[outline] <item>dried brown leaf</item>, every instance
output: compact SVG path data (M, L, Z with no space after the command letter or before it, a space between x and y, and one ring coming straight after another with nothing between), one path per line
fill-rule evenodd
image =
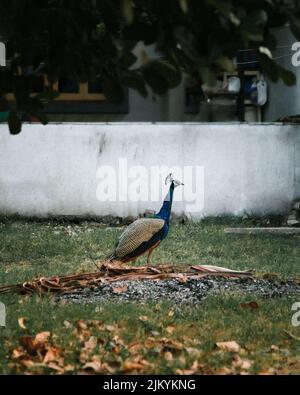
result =
M96 348L96 347L98 343L98 341L96 337L95 336L91 336L84 344L84 348L88 351L91 351Z
M36 335L34 340L35 340L36 343L45 343L47 341L51 334L49 331L43 331L45 332L41 332Z
M105 329L110 332L114 332L118 330L117 326L113 325L105 325Z
M96 373L101 373L103 372L103 368L101 362L97 360L92 360L94 361L87 362L83 367L84 370L92 370Z
M170 325L166 328L166 332L171 335L172 335L175 329L175 326L174 325Z
M44 344L36 342L34 337L30 336L24 336L19 339L21 345L26 351L29 355L34 355L36 354L38 349L44 348Z
M172 353L168 351L164 353L164 357L167 362L172 362L174 358L173 357Z
M236 355L233 360L233 361L232 365L236 368L239 368L243 370L249 370L252 366L253 362L248 359L243 359Z
M61 359L60 354L60 349L56 347L49 347L47 351L43 360L43 363L46 364L50 362L57 362Z
M279 351L279 347L276 345L271 345L270 349L272 352Z
M82 320L77 320L76 323L77 329L80 330L87 330L87 328L88 328L86 323Z
M149 367L152 366L149 362L139 357L138 357L133 360L126 360L123 365L123 372L125 373L129 373L133 371L139 371L145 368L145 367Z
M53 362L51 362L47 365L46 365L47 367L52 369L61 373L64 373L65 371L65 369Z
M28 360L22 360L21 362L22 366L27 367L25 368L30 368L34 366L36 364L30 359L26 359Z
M133 355L136 355L140 353L143 348L142 344L140 343L135 343L133 344L128 347L129 352Z
M241 308L246 309L255 310L259 308L259 306L257 302L255 301L250 301L252 302L242 303L240 304Z
M147 322L149 320L147 316L139 316L139 320L143 322Z
M197 361L194 361L193 364L190 369L176 369L175 374L182 375L191 375L195 374L198 370L200 366Z
M25 322L29 319L25 317L21 317L17 319L19 320L18 321L19 327L25 330L26 329Z
M17 348L19 349L14 349L12 352L12 359L17 360L15 359L19 359L25 356L26 354L23 349Z
M202 353L202 351L196 348L190 347L189 347L185 348L185 349L189 356L193 358L197 358L201 357Z
M223 351L234 352L236 353L240 351L241 349L240 345L235 341L226 341L224 342L217 342L216 345L219 349Z
M232 370L228 369L230 368L224 367L220 367L222 368L218 368L215 373L218 375L227 375L232 374Z
M68 329L72 327L72 325L69 321L65 320L64 322L64 326L67 330Z

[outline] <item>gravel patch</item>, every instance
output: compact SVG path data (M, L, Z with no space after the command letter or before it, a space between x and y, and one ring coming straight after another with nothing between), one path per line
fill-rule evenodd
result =
M219 277L214 278L190 279L185 284L175 279L169 279L158 281L149 280L131 281L122 281L105 284L93 289L88 288L69 294L58 296L58 299L78 303L96 303L108 301L135 301L139 302L148 301L157 301L168 300L178 304L194 304L204 299L210 295L215 295L221 293L235 295L250 295L265 298L274 298L300 295L300 283L291 280L287 281L241 278L228 279Z

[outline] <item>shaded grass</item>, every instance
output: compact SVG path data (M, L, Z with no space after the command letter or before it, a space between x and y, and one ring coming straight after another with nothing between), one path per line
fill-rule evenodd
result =
M232 365L235 356L231 353L219 351L215 346L216 341L236 340L244 349L242 357L253 361L249 373L300 373L300 342L290 338L282 331L286 329L300 337L299 329L291 326L292 303L299 301L292 298L269 300L258 300L259 308L253 311L241 308L241 302L252 300L255 296L246 297L222 295L207 298L196 307L177 307L163 301L158 306L152 303L139 304L133 303L113 303L80 305L74 304L55 303L51 298L23 297L15 295L1 295L1 302L5 303L7 311L7 327L0 329L0 373L23 373L11 359L11 353L18 345L21 336L35 334L42 331L50 331L59 345L64 348L65 361L73 366L72 374L83 370L79 358L82 343L73 335L77 320L100 320L107 324L118 326L118 335L124 343L117 356L109 352L113 334L108 331L93 334L104 342L103 358L116 358L123 361L130 357L130 345L138 342L146 345L148 338L175 340L183 345L183 351L173 351L173 361L166 361L165 352L159 344L150 348L142 347L141 356L152 364L146 373L174 373L190 369L196 359L198 363L197 373L217 373L225 367L232 373L240 373L240 369ZM18 283L40 275L52 275L95 270L92 258L103 259L110 251L122 229L108 227L104 224L90 223L73 224L42 221L25 221L17 218L0 222L0 284ZM259 275L270 272L276 273L281 277L299 277L300 238L296 236L254 235L229 235L224 233L224 227L245 225L244 221L228 218L215 220L209 219L201 223L181 225L174 223L167 239L156 251L153 259L154 263L199 264L221 265L235 269L256 269ZM27 330L19 328L18 317L28 317ZM199 354L191 356L188 351L189 347L198 350ZM167 332L168 326L174 326L174 333ZM116 372L122 371L122 363L118 363ZM141 321L140 316L148 316L148 321ZM66 320L72 325L68 328L64 327ZM276 345L278 349L271 351L271 345ZM53 373L45 368L44 372ZM139 263L144 263L144 257Z

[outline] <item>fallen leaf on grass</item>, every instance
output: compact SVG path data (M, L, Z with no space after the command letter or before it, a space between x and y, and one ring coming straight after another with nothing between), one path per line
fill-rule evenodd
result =
M18 323L20 328L25 329L26 329L25 323L28 319L25 317L21 317L19 318L18 319Z
M157 331L152 331L149 333L153 336L158 336L161 334Z
M279 347L275 345L271 345L270 349L272 352L277 351L279 351Z
M63 373L65 372L64 368L63 368L55 363L54 362L50 362L48 365L44 365L47 367L56 371L61 372L59 373Z
M87 324L82 320L77 320L76 323L77 329L80 330L87 330Z
M173 356L171 352L168 351L164 353L164 357L167 362L172 362L173 360Z
M223 351L234 352L239 352L241 349L240 345L235 341L228 341L224 342L217 342L216 345L219 349Z
M21 363L24 367L29 368L33 367L35 364L31 359L26 359L28 360L22 360Z
M16 360L17 359L24 357L26 355L24 351L21 349L14 349L12 353L12 359Z
M185 348L186 351L190 357L195 358L199 358L203 353L202 351L196 348L190 347Z
M147 322L149 320L147 316L141 316L140 315L139 320L143 322Z
M64 323L63 322L65 328L68 329L72 327L72 325L69 321L65 320Z
M172 335L175 329L175 326L171 325L166 328L166 332L171 335L171 333Z
M153 365L152 364L145 360L138 357L137 359L133 361L127 360L124 362L123 367L123 372L125 373L129 373L133 371L139 371L145 368L145 367L149 367Z
M91 351L97 346L98 342L96 337L94 336L92 336L84 343L84 347L87 351Z
M133 355L138 355L141 351L143 348L142 344L138 343L133 343L135 344L131 344L128 348L129 352Z
M69 364L69 365L64 366L65 372L71 372L75 370L75 367L74 366Z
M114 325L105 325L105 329L110 332L114 332L118 330L118 327Z
M230 368L224 367L220 367L222 368L218 368L215 373L218 375L227 375L232 374L232 370L228 369Z
M181 367L185 367L186 363L186 359L185 356L181 355L177 358L177 360L178 362Z
M250 301L252 302L242 303L240 304L241 308L246 309L255 310L259 308L259 306L257 302L255 301Z
M34 337L28 336L24 336L20 338L20 343L21 345L29 355L36 355L37 351L45 348L45 344L36 342Z
M273 375L275 374L275 370L274 368L270 368L266 370L264 370L258 373L260 375Z
M182 375L192 375L196 373L201 365L199 365L197 361L194 361L193 364L190 369L177 369L175 370L175 374Z
M84 370L92 370L96 373L103 373L103 367L100 361L95 358L93 359L95 360L86 363L83 367Z
M48 339L49 338L51 333L49 331L46 331L38 333L35 337L35 342L38 343L45 343Z
M62 358L60 356L60 349L56 347L49 347L47 351L43 360L43 363L46 364L50 362L63 362Z
M232 365L236 368L239 368L243 370L249 370L252 366L253 362L247 359L243 359L236 355L233 360L233 361Z

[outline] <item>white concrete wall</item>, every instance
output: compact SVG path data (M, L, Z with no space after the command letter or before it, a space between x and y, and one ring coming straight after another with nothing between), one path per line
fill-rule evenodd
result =
M178 214L185 213L197 217L208 215L255 213L260 214L286 211L293 199L300 195L300 135L298 127L275 124L147 124L113 124L50 124L46 127L41 125L24 125L22 133L17 136L10 135L6 125L0 125L0 213L33 216L64 215L116 215L121 216L136 215L147 209L159 209L161 197L157 198L150 196L137 202L124 197L124 181L128 180L129 189L132 193L140 180L142 184L141 193L154 190L161 181L151 179L150 169L154 166L180 166L174 173L179 178L183 178L185 187L176 189L175 194L178 201L174 202L173 211ZM116 201L102 201L97 198L97 191L103 180L100 173L104 166L111 166L112 171L121 173L115 181L112 175L108 185L116 184L119 194L122 183L123 191ZM119 169L119 158L127 161L129 176L138 178L128 179L126 168ZM186 166L192 166L193 178L179 172ZM199 208L194 207L191 194L195 190ZM196 176L196 166L199 171Z

